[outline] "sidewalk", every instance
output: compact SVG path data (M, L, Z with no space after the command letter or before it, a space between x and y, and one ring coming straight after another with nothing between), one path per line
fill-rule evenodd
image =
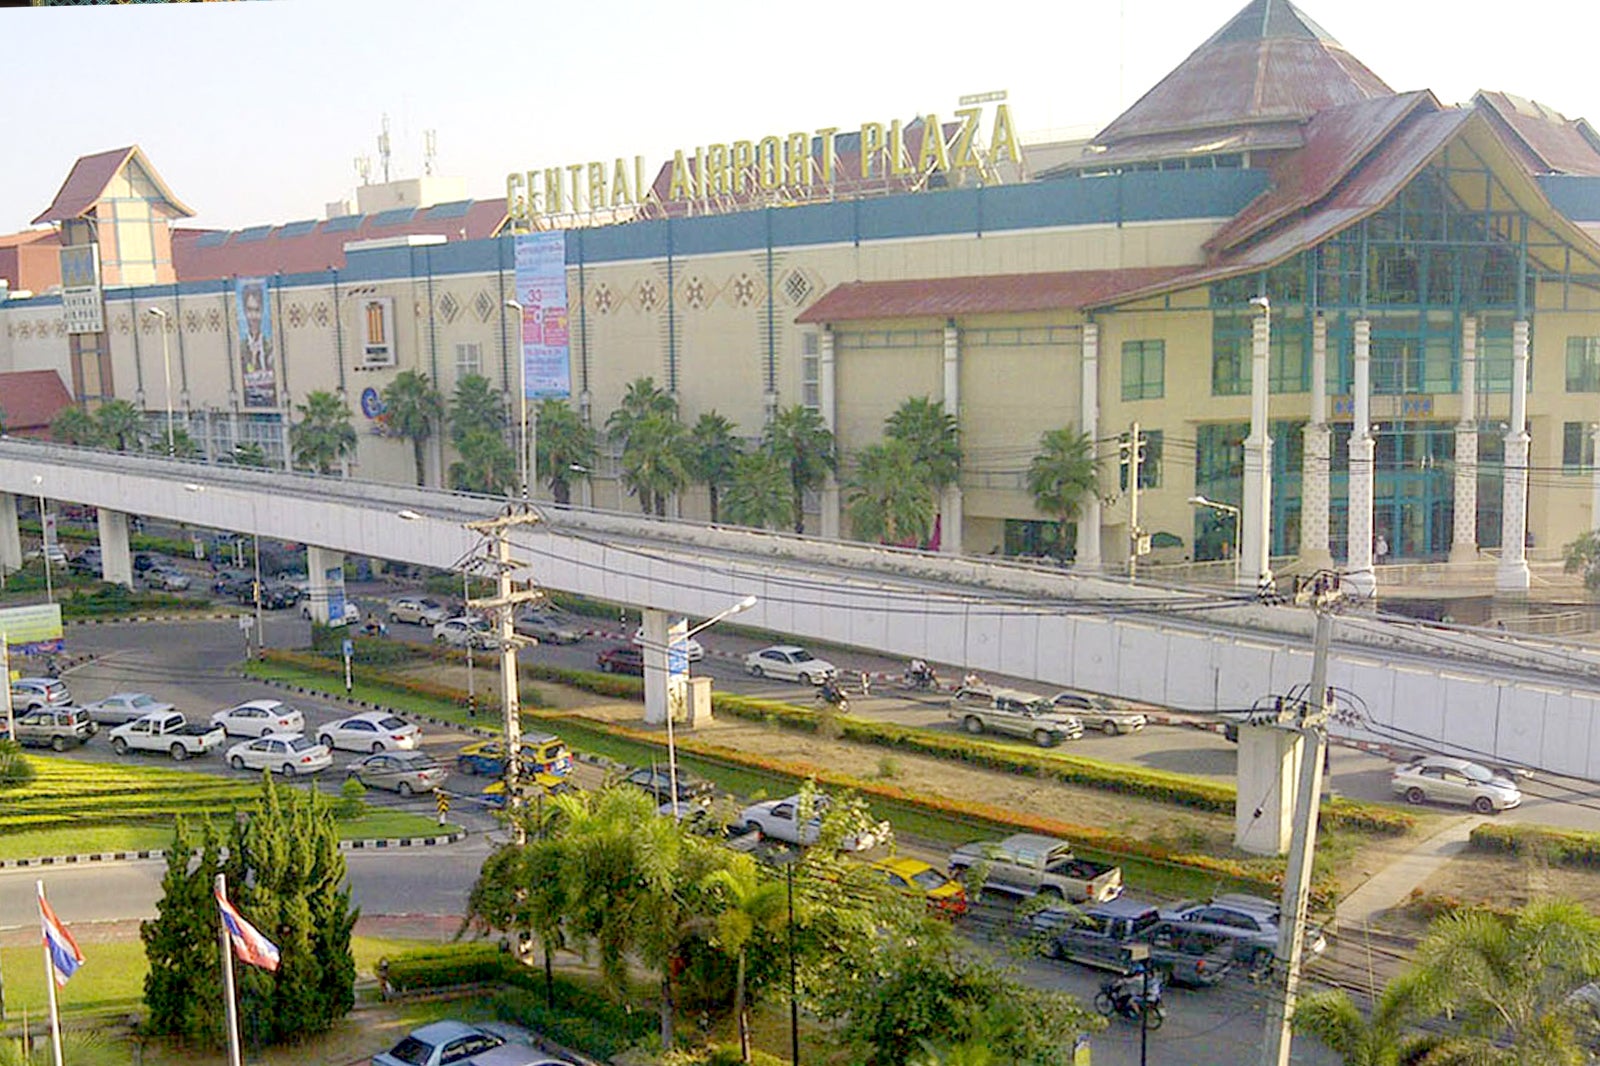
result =
M1472 815L1455 818L1372 876L1343 899L1336 908L1336 924L1343 928L1362 928L1379 914L1404 903L1414 888L1418 887L1456 855L1465 850L1471 830L1487 819L1483 816Z

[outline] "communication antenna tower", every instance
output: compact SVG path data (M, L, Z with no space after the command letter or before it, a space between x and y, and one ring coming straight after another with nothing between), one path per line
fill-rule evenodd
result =
M424 141L424 174L431 177L437 153L436 130L428 129L423 131Z
M384 182L388 183L390 179L390 170L389 166L391 156L390 127L388 115L384 114L382 118L382 130L378 139L378 148L382 166Z
M363 186L370 184L372 169L372 162L370 156L356 156L353 161L354 168Z

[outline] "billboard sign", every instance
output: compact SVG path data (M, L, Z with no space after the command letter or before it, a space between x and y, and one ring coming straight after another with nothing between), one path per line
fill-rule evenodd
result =
M343 566L339 566L326 568L324 574L327 591L327 622L331 625L343 625L345 612L346 596Z
M60 604L46 604L0 609L0 637L13 653L32 655L61 652L65 646Z
M278 374L267 279L258 277L235 279L235 298L238 332L238 352L243 390L243 407L248 408L276 408L278 404Z
M389 297L370 296L362 299L360 321L360 358L356 369L371 369L391 367L395 365L397 356L395 344L394 315L394 300Z
M69 334L93 334L105 331L97 244L64 247L60 249L59 257L62 282L62 304L66 322L66 329Z
M516 301L522 305L521 337L525 394L528 399L565 398L571 395L564 230L517 236L515 250Z

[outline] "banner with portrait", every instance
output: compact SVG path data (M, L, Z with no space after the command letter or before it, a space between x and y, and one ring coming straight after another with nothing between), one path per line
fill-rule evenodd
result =
M564 230L516 236L515 249L515 275L516 299L522 306L521 340L525 388L528 399L565 398L571 396Z
M237 320L237 346L244 408L278 408L278 369L270 302L269 279L257 277L235 279L235 301Z

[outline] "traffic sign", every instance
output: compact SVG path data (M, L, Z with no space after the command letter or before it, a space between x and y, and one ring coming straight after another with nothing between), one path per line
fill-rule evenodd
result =
M446 820L450 807L449 798L448 794L441 789L435 789L437 816L438 824L442 826L446 824Z

